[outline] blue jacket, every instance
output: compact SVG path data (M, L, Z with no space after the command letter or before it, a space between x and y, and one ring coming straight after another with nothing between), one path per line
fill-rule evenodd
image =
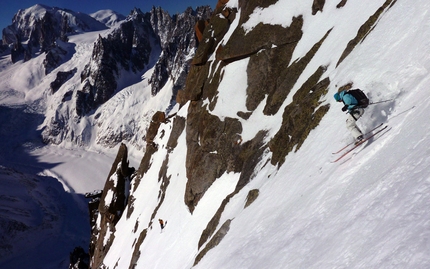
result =
M353 110L356 106L357 104L358 106L358 102L356 99L352 94L349 94L345 91L343 91L339 93L339 96L343 103L347 106L347 110L349 111Z

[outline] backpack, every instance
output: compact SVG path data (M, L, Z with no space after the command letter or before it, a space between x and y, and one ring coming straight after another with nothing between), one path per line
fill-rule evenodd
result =
M364 108L366 108L369 104L369 99L365 94L364 92L359 89L355 89L347 91L347 93L352 95L358 102L358 103L357 107Z

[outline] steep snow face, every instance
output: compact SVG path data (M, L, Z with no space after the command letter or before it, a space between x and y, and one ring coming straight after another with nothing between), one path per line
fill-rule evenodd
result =
M305 24L303 38L296 47L292 61L299 59L331 28L330 34L295 86L296 91L319 65L327 66L326 76L330 77L331 86L324 102L331 104L331 109L297 152L290 153L281 167L270 166L271 153L267 150L257 168L251 182L229 201L219 220L217 230L226 234L217 247L208 251L194 268L394 268L427 268L430 264L428 249L429 188L428 123L426 112L430 98L425 87L430 81L429 73L430 59L426 52L430 50L428 15L430 4L425 1L409 1L397 2L383 13L372 30L340 65L336 66L340 56L350 40L354 38L359 28L385 1L373 1L368 3L348 2L343 8L337 8L338 1L327 1L323 11L311 16L312 1L298 2L282 0L264 9L257 9L245 24L249 29L261 22L288 26L291 18L276 10L288 11L291 16L303 14ZM174 150L165 148L172 126L171 122L162 125L154 142L158 145L158 151L152 156L151 165L132 194L136 198L130 217L122 218L116 226L117 236L103 262L108 268L133 266L137 268L192 268L196 257L207 244L198 249L200 236L224 199L232 192L238 181L239 174L225 173L209 188L191 215L183 203L187 179L183 155L186 149L184 132L178 139L178 145ZM350 82L365 91L373 102L386 101L370 106L357 124L364 132L382 122L387 124L389 129L338 163L330 163L336 157L331 153L353 140L345 127L346 116L332 97L339 87ZM236 111L244 111L247 58L228 64L224 69L216 107L210 112L220 117L235 117ZM259 106L248 119L240 119L244 128L242 136L253 138L256 130L268 130L268 139L276 133L282 120L282 109L274 116L264 116ZM160 167L167 155L170 160L166 175L171 176L164 201L160 201L158 193L164 183L158 180ZM257 201L244 209L249 191L259 189ZM156 219L168 219L167 225L161 234ZM178 111L178 115L187 118L187 105ZM291 91L283 107L290 102L295 91ZM229 1L229 7L238 7L237 1ZM135 243L140 241L144 233L144 240L136 250ZM223 226L226 222L231 224L226 233ZM138 252L140 256L136 262L134 254Z

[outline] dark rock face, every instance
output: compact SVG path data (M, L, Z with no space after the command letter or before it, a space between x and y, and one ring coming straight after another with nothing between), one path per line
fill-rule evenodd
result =
M83 248L81 247L76 247L70 254L70 260L69 269L85 269L89 268L89 254L85 252Z
M159 126L160 128L161 123L165 122L166 118L165 113L160 111L157 111L153 116L149 127L147 133L146 137L146 141L148 144L152 144L154 139L158 132Z
M340 8L346 5L347 1L348 0L341 0L341 2L339 2L339 4L335 7Z
M100 203L100 199L103 193L102 189L94 192L86 193L85 196L86 198L90 198L91 199L88 204L89 213L90 219L90 227L93 227L96 223L97 217L99 212L98 209Z
M68 80L72 77L73 77L77 70L75 67L73 70L68 71L64 72L60 71L58 72L55 80L50 84L51 92L54 93Z
M89 64L86 65L85 68L81 74L81 80L83 83L82 89L77 92L76 107L77 116L82 116L108 100L114 93L117 87L115 76L119 76L118 72L117 63L114 58L109 57L113 51L122 52L120 48L122 44L120 40L117 44L119 46L111 46L109 41L99 37L95 44L92 57ZM90 82L90 78L95 82ZM123 53L126 54L127 50ZM122 40L126 42L128 40Z
M319 11L323 12L324 3L325 5L325 0L314 0L312 7L312 14L314 15Z
M238 172L242 170L243 160L237 156L241 152L240 139L240 133L242 133L242 127L238 119L226 118L223 122L216 116L210 114L202 104L202 101L195 101L190 104L187 121L186 131L187 137L187 155L186 164L188 181L185 196L185 202L192 213L200 199L213 182L225 172L230 171Z
M195 259L194 264L195 265L197 265L199 261L203 258L205 254L220 243L224 237L228 232L230 228L230 225L232 220L228 218L221 227L214 235L203 250L199 252L199 253Z
M54 45L50 50L46 52L46 56L44 62L43 60L43 64L45 68L45 75L49 74L52 70L59 66L67 52L67 51L60 47L55 44Z
M115 238L114 232L116 224L121 217L127 203L131 180L135 170L133 167L129 167L128 156L128 151L125 144L121 144L116 158L109 173L100 201L98 209L99 213L98 218L100 218L100 226L96 225L92 226L92 235L90 245L91 268L99 268L102 263L104 257L108 251ZM108 243L104 245L106 241L105 237L108 237Z
M22 60L26 61L30 59L32 54L31 48L30 46L24 47L20 42L18 43L14 43L11 50L11 59L13 63L18 62L16 61Z
M224 173L232 171L242 174L234 192L227 196L203 232L198 245L199 248L212 238L196 257L195 264L212 248L216 246L228 231L228 221L216 232L224 209L232 197L251 181L253 172L265 149L269 147L273 154L272 164L282 163L283 159L292 149L294 145L300 147L310 131L316 126L327 111L329 106L321 106L315 114L314 109L320 105L319 101L326 91L330 80L317 83L326 70L321 66L296 95L292 104L285 109L283 122L277 135L267 144L263 143L266 133L262 131L253 139L243 144L241 139L242 127L239 119L227 118L222 121L210 112L217 102L217 84L208 81L221 81L220 71L210 72L209 65L214 64L222 67L238 60L249 58L247 70L248 82L246 105L249 112L238 113L238 117L245 118L249 117L262 101L266 99L264 114L273 115L277 113L300 76L323 42L325 37L310 50L306 56L290 65L293 52L302 35L303 17L296 17L287 29L277 25L256 25L252 31L246 33L243 27L237 27L227 43L215 50L233 20L239 20L239 24L245 22L256 7L261 5L268 6L276 2L247 1L241 3L241 18L235 18L236 11L220 8L218 16L213 16L209 23L200 23L198 28L202 39L195 56L181 97L183 102L190 100L186 124L187 152L186 166L188 180L184 197L185 202L191 213L212 183ZM209 57L214 52L216 56L216 63L208 62ZM290 142L287 134L293 134L294 140ZM203 105L203 100L209 100L209 104ZM283 150L285 143L289 143L287 149Z

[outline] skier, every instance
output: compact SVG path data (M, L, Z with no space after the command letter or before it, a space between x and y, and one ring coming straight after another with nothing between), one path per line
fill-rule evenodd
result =
M367 104L363 105L359 105L359 100L356 99L358 98L351 93L354 91L342 91L334 94L334 99L338 102L343 102L344 104L342 111L348 111L348 116L346 121L346 125L351 134L355 139L357 143L363 139L363 134L356 124L356 122L364 113L364 108L362 107L367 107L368 101L367 97L359 90L364 96L367 100Z
M161 219L159 219L159 223L161 228L161 231L164 229L165 225L164 221ZM167 222L166 223L167 225Z

